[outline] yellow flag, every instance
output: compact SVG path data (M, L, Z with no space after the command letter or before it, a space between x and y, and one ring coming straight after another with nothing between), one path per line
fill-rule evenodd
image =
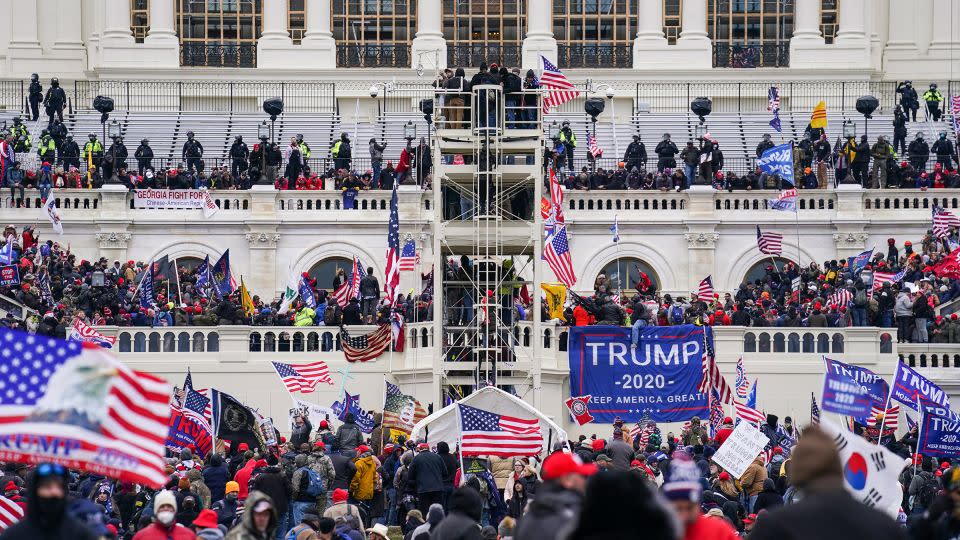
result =
M551 319L556 319L565 320L563 313L565 300L567 295L567 288L561 284L557 284L541 283L541 287L545 294L548 314Z
M250 293L246 287L242 277L241 278L241 286L240 290L242 307L246 316L251 317L254 313L254 305Z
M821 100L814 108L811 116L810 125L813 128L827 128L827 113L825 101Z

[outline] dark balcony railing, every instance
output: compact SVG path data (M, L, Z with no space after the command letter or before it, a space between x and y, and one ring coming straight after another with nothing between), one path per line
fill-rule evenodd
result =
M600 44L560 44L558 48L558 66L562 68L632 68L633 64L632 51L632 46L627 44L606 45Z
M337 67L363 67L370 68L393 67L397 68L410 67L410 46L406 44L386 44L368 45L342 44L337 46Z
M719 68L732 68L789 67L789 42L744 45L716 42L713 48L713 66Z
M183 42L180 49L181 53L180 61L182 66L213 67L227 67L252 68L256 67L257 48L255 43L217 43Z
M468 68L477 68L483 63L490 64L495 63L501 66L512 67L520 67L522 57L522 49L520 45L506 45L494 43L458 45L448 45L447 52L447 65L453 68L459 67Z

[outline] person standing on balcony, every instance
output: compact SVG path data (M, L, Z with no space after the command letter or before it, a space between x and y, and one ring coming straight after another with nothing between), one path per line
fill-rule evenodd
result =
M299 145L298 145L295 137L291 137L290 144L287 148L285 154L287 162L284 175L287 179L289 189L293 189L300 175L303 163Z
M825 189L827 180L827 167L831 157L831 146L825 134L813 145L814 158L815 156L817 184L820 189Z
M935 121L939 121L944 112L940 110L940 105L944 100L942 93L938 89L936 83L931 83L928 90L924 92L923 99L926 104L928 115Z
M465 80L465 73L463 68L457 68L452 77L448 78L445 88L448 90L456 90L460 92L448 95L446 101L446 110L445 115L450 129L463 129L464 111L469 100L469 82Z
M154 156L153 150L149 145L149 140L144 137L136 150L134 156L137 160L138 164L138 172L140 176L143 176L148 168L152 168L152 160Z
M896 89L896 93L901 94L900 103L906 113L905 116L909 121L910 114L912 110L913 121L916 122L916 115L919 105L918 94L912 85L912 81L906 80L899 84Z
M957 159L955 149L953 144L947 137L947 132L941 132L938 140L936 141L931 149L937 156L937 163L941 165L943 169L950 170L953 168L952 163L952 159Z
M627 148L623 159L627 171L633 171L636 167L637 171L645 169L647 158L646 148L644 144L641 140L640 134L635 134L632 141Z
M369 141L369 149L371 161L372 177L372 184L374 189L380 189L381 184L380 179L382 169L383 153L387 145L387 141L382 144L378 143L375 137L371 137Z
M55 163L56 159L57 146L54 140L47 130L43 130L41 133L41 137L39 143L37 152L42 162L44 161L52 164Z
M926 172L925 168L930 152L929 146L923 138L922 131L916 134L915 140L911 142L907 149L907 154L909 158L910 165L914 168L917 174Z
M82 158L86 161L91 163L99 169L103 156L104 149L102 143L97 138L95 133L88 133L88 140L83 149Z
M30 108L32 121L36 122L39 118L39 105L43 100L42 86L39 82L39 78L38 74L34 73L31 76L31 81L29 87L29 97L28 97Z
M63 110L66 104L67 99L64 91L60 86L59 80L56 77L51 80L51 85L46 94L44 101L45 110L48 117L48 126L52 125L55 115L63 123Z
M689 140L684 150L680 152L680 156L684 164L685 185L683 189L689 188L690 186L694 184L694 177L697 173L697 168L700 161L700 152L694 145L693 141Z
M666 169L672 169L676 168L676 161L675 156L680 152L676 145L672 141L669 133L664 133L662 140L655 148L654 152L658 155L657 171L661 173Z
M564 154L566 154L567 164L569 170L574 171L574 166L573 160L574 156L574 151L577 145L576 136L570 127L570 123L568 120L564 120L559 135L559 141L564 147Z
M505 127L508 129L516 129L521 127L521 123L523 119L521 108L523 82L520 77L520 73L519 68L514 68L509 72L506 67L501 67L500 74L505 96L506 119L508 123Z
M346 132L342 132L339 139L335 141L330 150L334 163L334 168L337 170L348 170L350 166L350 162L352 157L351 143Z
M367 324L372 324L373 318L380 294L380 286L372 267L368 267L366 275L361 280L359 285L362 302L361 310Z
M870 147L867 141L867 135L862 135L860 143L855 146L853 150L853 157L851 161L851 169L855 182L863 186L867 186L867 173L870 157Z
M241 173L246 171L249 165L250 152L246 144L244 143L241 135L236 135L233 143L229 151L229 155L231 159L231 174L235 177L239 177Z
M870 188L877 189L886 186L887 172L887 165L888 161L891 157L890 145L886 141L885 137L880 135L870 151L873 158L873 164Z
M74 140L72 135L67 135L64 143L61 148L59 157L65 170L69 171L71 167L79 170L80 166L80 158L81 154L79 146Z
M182 148L182 157L185 163L187 170L191 172L195 171L200 174L203 170L203 163L202 159L204 150L202 144L198 141L194 139L194 132L188 130L187 135L187 139Z
M903 112L902 108L899 104L895 109L894 114L894 118L892 122L894 128L893 147L895 151L905 154L907 150L905 139L907 135L907 130L905 125L907 121L906 115Z

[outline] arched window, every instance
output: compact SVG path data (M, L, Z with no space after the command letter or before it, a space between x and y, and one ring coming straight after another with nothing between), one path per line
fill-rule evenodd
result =
M608 263L601 271L610 281L612 290L622 289L626 291L634 291L641 278L641 272L645 273L650 280L654 289L660 289L660 284L659 279L651 266L647 263L637 258L629 257L621 257Z
M310 276L317 280L317 288L324 289L332 290L334 278L338 270L343 270L348 277L352 271L353 261L343 257L331 257L322 260L312 266L308 272Z
M185 257L180 257L176 259L176 263L178 268L183 268L190 273L194 273L199 266L203 263L204 259L196 257L190 256ZM215 260L210 262L212 265L215 261Z
M755 282L758 280L765 280L767 273L767 268L772 267L775 261L777 270L782 272L785 265L790 261L787 259L776 257L773 259L773 263L769 257L756 263L749 268L741 282Z

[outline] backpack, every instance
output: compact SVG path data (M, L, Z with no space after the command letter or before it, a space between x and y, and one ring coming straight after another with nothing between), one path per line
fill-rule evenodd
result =
M927 509L939 492L939 486L937 480L934 478L925 478L923 483L915 500L914 505L915 506L919 505L925 509Z
M683 311L682 307L676 305L671 308L670 315L671 319L674 324L681 324L684 322Z
M866 294L865 289L858 289L855 294L854 299L854 303L855 307L861 308L866 306L868 301Z
M303 483L303 479L307 478L308 483L304 493L311 497L318 497L326 492L322 476L317 472L306 466L299 469L305 472L305 476L301 477L301 484Z

